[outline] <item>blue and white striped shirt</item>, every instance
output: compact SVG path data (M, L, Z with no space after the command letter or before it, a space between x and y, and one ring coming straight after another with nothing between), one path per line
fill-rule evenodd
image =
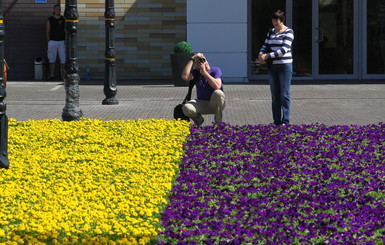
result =
M294 39L294 32L292 29L288 28L284 31L278 34L275 33L275 27L268 32L268 33L264 43L259 52L261 54L267 53L267 59L273 59L273 64L284 64L293 62L292 54L291 49L292 51L292 43ZM269 45L271 50L267 50Z

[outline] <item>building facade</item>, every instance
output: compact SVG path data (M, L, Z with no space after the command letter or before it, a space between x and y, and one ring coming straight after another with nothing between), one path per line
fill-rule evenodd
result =
M161 80L171 80L170 54L176 42L186 40L186 0L115 0L115 42L117 73L118 80L140 80L144 79ZM64 15L65 0L49 0L45 2L40 0L26 0L21 2L14 0L4 0L3 8L6 33L5 42L5 57L10 67L8 75L9 80L34 80L34 58L41 56L47 60L46 54L47 44L45 36L45 26L47 18L52 15L52 9L54 5L60 3ZM80 78L85 78L86 69L89 67L91 79L104 79L105 31L105 20L104 16L105 6L105 0L77 0L79 17L77 37L79 72Z
M286 25L294 29L295 37L293 45L293 79L305 82L319 80L337 81L344 80L368 81L373 79L378 81L385 80L385 0L208 0L115 0L115 42L118 80L171 80L172 75L169 56L175 43L186 39L192 44L194 52L204 52L210 63L221 67L225 81L242 83L267 79L267 71L255 61L271 23L271 14L274 9L280 8L286 12ZM46 45L44 32L46 18L51 14L54 1L49 0L45 3L36 3L32 0L24 1L6 0L3 7L6 32L5 47L5 56L11 68L8 75L10 80L33 79L33 61L36 56L46 56ZM105 47L104 0L78 0L79 21L78 26L78 54L81 77L85 77L85 70L88 65L93 79L104 79L104 55ZM65 0L60 0L62 5L64 11Z
M230 80L240 81L267 80L267 70L255 62L268 30L271 26L271 13L278 8L286 12L286 25L292 28L295 33L295 39L293 45L293 79L303 81L326 80L330 81L345 80L352 80L365 81L375 79L380 81L385 79L385 0L243 0L239 1L225 0L196 0L187 2L187 37L193 46L208 53L212 60L224 68L224 74L228 76ZM208 6L208 10L202 10L202 6Z

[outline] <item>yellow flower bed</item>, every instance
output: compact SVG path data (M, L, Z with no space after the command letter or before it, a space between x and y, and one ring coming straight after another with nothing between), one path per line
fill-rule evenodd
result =
M172 182L183 153L182 146L189 132L189 123L182 121L171 121L163 119L155 119L132 121L106 121L87 119L71 122L63 122L59 120L21 121L9 119L9 138L8 149L10 164L10 169L0 169L0 244L145 244L152 240L161 228L159 212L163 209L168 194L171 189Z

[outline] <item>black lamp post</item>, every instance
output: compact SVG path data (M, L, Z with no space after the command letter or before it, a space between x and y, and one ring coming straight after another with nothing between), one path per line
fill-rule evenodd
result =
M66 96L66 103L62 113L62 117L63 121L72 121L79 120L82 115L82 112L79 105L79 84L80 78L78 73L79 69L77 57L77 27L78 19L77 0L66 0L64 16L66 21L65 25L66 35L66 52L65 73L64 77Z
M104 89L104 93L106 97L102 102L103 105L116 105L120 102L114 97L117 93L116 70L116 64L114 42L114 23L115 19L114 4L114 0L105 0L105 11L104 15L105 19L106 40L105 61L105 70Z
M2 0L0 0L0 168L8 168L9 166L8 152L7 148L8 140L8 118L6 114L6 105L3 101L6 97L5 83L4 76L4 39L5 35L4 24L3 19L4 21L2 6Z

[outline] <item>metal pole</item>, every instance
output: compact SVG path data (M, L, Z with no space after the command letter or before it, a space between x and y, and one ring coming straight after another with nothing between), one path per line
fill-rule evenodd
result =
M6 114L6 105L3 101L6 97L5 83L4 78L4 39L5 35L3 11L3 7L2 0L0 0L0 168L9 168L8 149L7 151L8 143L8 118Z
M79 105L79 84L80 78L78 74L79 68L77 58L77 29L78 19L77 0L66 0L64 16L66 21L65 25L66 35L66 54L65 71L64 80L66 95L66 103L62 113L62 117L63 121L72 121L79 120L82 115L82 112Z
M116 70L116 66L114 42L114 23L115 19L114 4L114 0L105 0L105 11L104 15L105 19L106 41L105 60L105 72L104 89L104 93L106 97L102 102L103 105L116 105L120 102L114 97L117 93Z

